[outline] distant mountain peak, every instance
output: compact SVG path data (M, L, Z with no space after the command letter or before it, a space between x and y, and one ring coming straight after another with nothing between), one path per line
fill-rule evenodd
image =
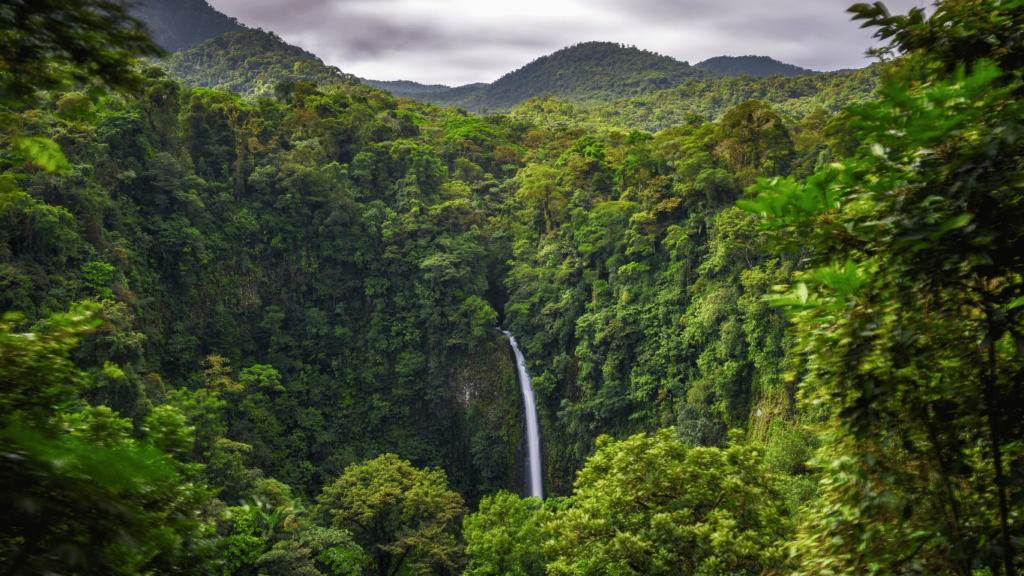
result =
M777 74L788 77L803 76L814 76L820 72L785 63L766 56L746 55L748 56L721 56L710 58L699 63L694 66L725 76L739 76L744 74L755 77L765 77Z
M677 86L693 78L709 78L712 74L670 57L632 46L613 42L591 41L575 44L539 58L489 84L474 84L448 89L442 86L407 85L402 82L363 81L368 84L389 90L395 95L445 106L457 106L472 110L483 108L508 109L529 98L548 94L583 105L608 102L619 98L637 96Z

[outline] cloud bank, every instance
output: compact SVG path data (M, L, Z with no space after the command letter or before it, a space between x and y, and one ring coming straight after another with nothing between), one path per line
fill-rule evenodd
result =
M869 63L863 52L875 43L871 30L861 29L845 11L851 0L529 0L510 2L459 0L208 0L215 8L251 27L272 31L348 73L379 80L409 80L455 86L475 82L489 82L537 58L576 43L596 40L629 44L693 63L715 56L766 55L791 64L818 70L862 67ZM926 6L925 0L891 0L885 3L895 13Z

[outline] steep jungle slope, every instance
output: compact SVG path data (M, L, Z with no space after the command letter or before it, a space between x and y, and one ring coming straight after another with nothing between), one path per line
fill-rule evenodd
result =
M634 47L607 42L588 42L575 45L540 58L490 84L480 87L469 86L456 88L448 91L411 96L419 100L443 106L458 106L472 111L482 107L489 109L508 109L529 98L548 94L582 105L591 105L674 87L690 79L705 79L713 76L709 72L697 69L684 62Z
M500 488L514 490L514 452L518 437L518 392L506 341L493 329L499 318L488 299L504 273L504 255L485 230L507 187L502 167L519 163L510 144L522 130L507 119L478 120L426 105L405 111L387 94L361 85L320 89L305 82L251 105L231 92L182 86L150 67L143 92L92 102L82 93L51 94L43 109L11 116L11 131L48 135L61 145L71 164L64 175L5 161L0 209L0 312L20 311L24 330L86 298L101 303L106 324L78 351L77 362L92 373L97 385L86 398L140 424L156 404L173 403L189 414L198 434L193 456L226 502L234 503L267 475L310 497L347 465L391 451L422 466L443 467L452 483L469 501ZM6 138L0 156L15 158ZM27 178L13 179L11 170L26 171Z
M245 31L246 27L235 19L216 10L205 0L146 0L136 3L132 8L132 14L147 24L154 40L169 52L177 52L229 32Z
M723 76L736 76L747 75L755 77L765 77L777 74L788 77L799 76L812 76L820 73L820 72L785 63L766 56L722 56L710 58L694 65L698 68L709 70Z
M258 29L228 33L206 41L199 45L172 55L159 63L171 77L182 81L191 87L234 91L248 98L273 95L274 86L281 82L310 81L324 87L356 82L354 77L345 74L335 67L325 65L319 58L301 48L288 44L275 34Z
M95 20L90 3L24 2L3 11L12 44L44 49L28 60L0 52L0 87L0 446L0 507L10 511L0 532L0 565L17 574L518 574L858 574L866 571L977 576L1019 573L1024 424L1024 173L1023 3L940 0L933 11L893 16L881 3L855 5L852 12L893 42L880 52L897 54L874 101L833 113L819 97L859 99L856 76L800 94L808 78L739 79L710 87L678 108L684 122L653 132L623 127L643 121L639 97L584 111L553 97L535 98L538 111L482 117L403 99L368 86L284 80L266 98L182 85L154 66L126 75L130 52L154 53L135 33L117 39L127 23L116 10ZM548 497L544 504L500 491L514 488L519 404L507 348L493 325L511 329L526 353L542 418ZM73 19L87 62L115 63L98 78L36 32ZM727 104L757 88L772 98Z

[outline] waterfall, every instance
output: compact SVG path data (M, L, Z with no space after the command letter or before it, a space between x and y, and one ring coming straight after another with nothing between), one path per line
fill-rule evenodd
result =
M526 411L528 449L528 462L530 474L530 493L531 497L543 498L539 436L538 418L532 384L527 368L524 356L518 346L515 338L509 331L501 330L509 339L516 359L518 373Z

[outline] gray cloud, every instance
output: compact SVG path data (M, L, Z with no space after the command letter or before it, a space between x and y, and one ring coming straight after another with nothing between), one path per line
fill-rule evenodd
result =
M488 82L537 58L573 43L598 40L631 44L693 63L718 55L766 55L815 70L866 66L865 51L873 42L870 30L861 30L845 11L851 0L524 0L501 5L465 0L209 0L214 7L250 26L274 31L286 40L318 55L326 62L363 77L386 80L399 79L454 85L483 81ZM894 13L925 5L924 0L890 0L887 4Z

